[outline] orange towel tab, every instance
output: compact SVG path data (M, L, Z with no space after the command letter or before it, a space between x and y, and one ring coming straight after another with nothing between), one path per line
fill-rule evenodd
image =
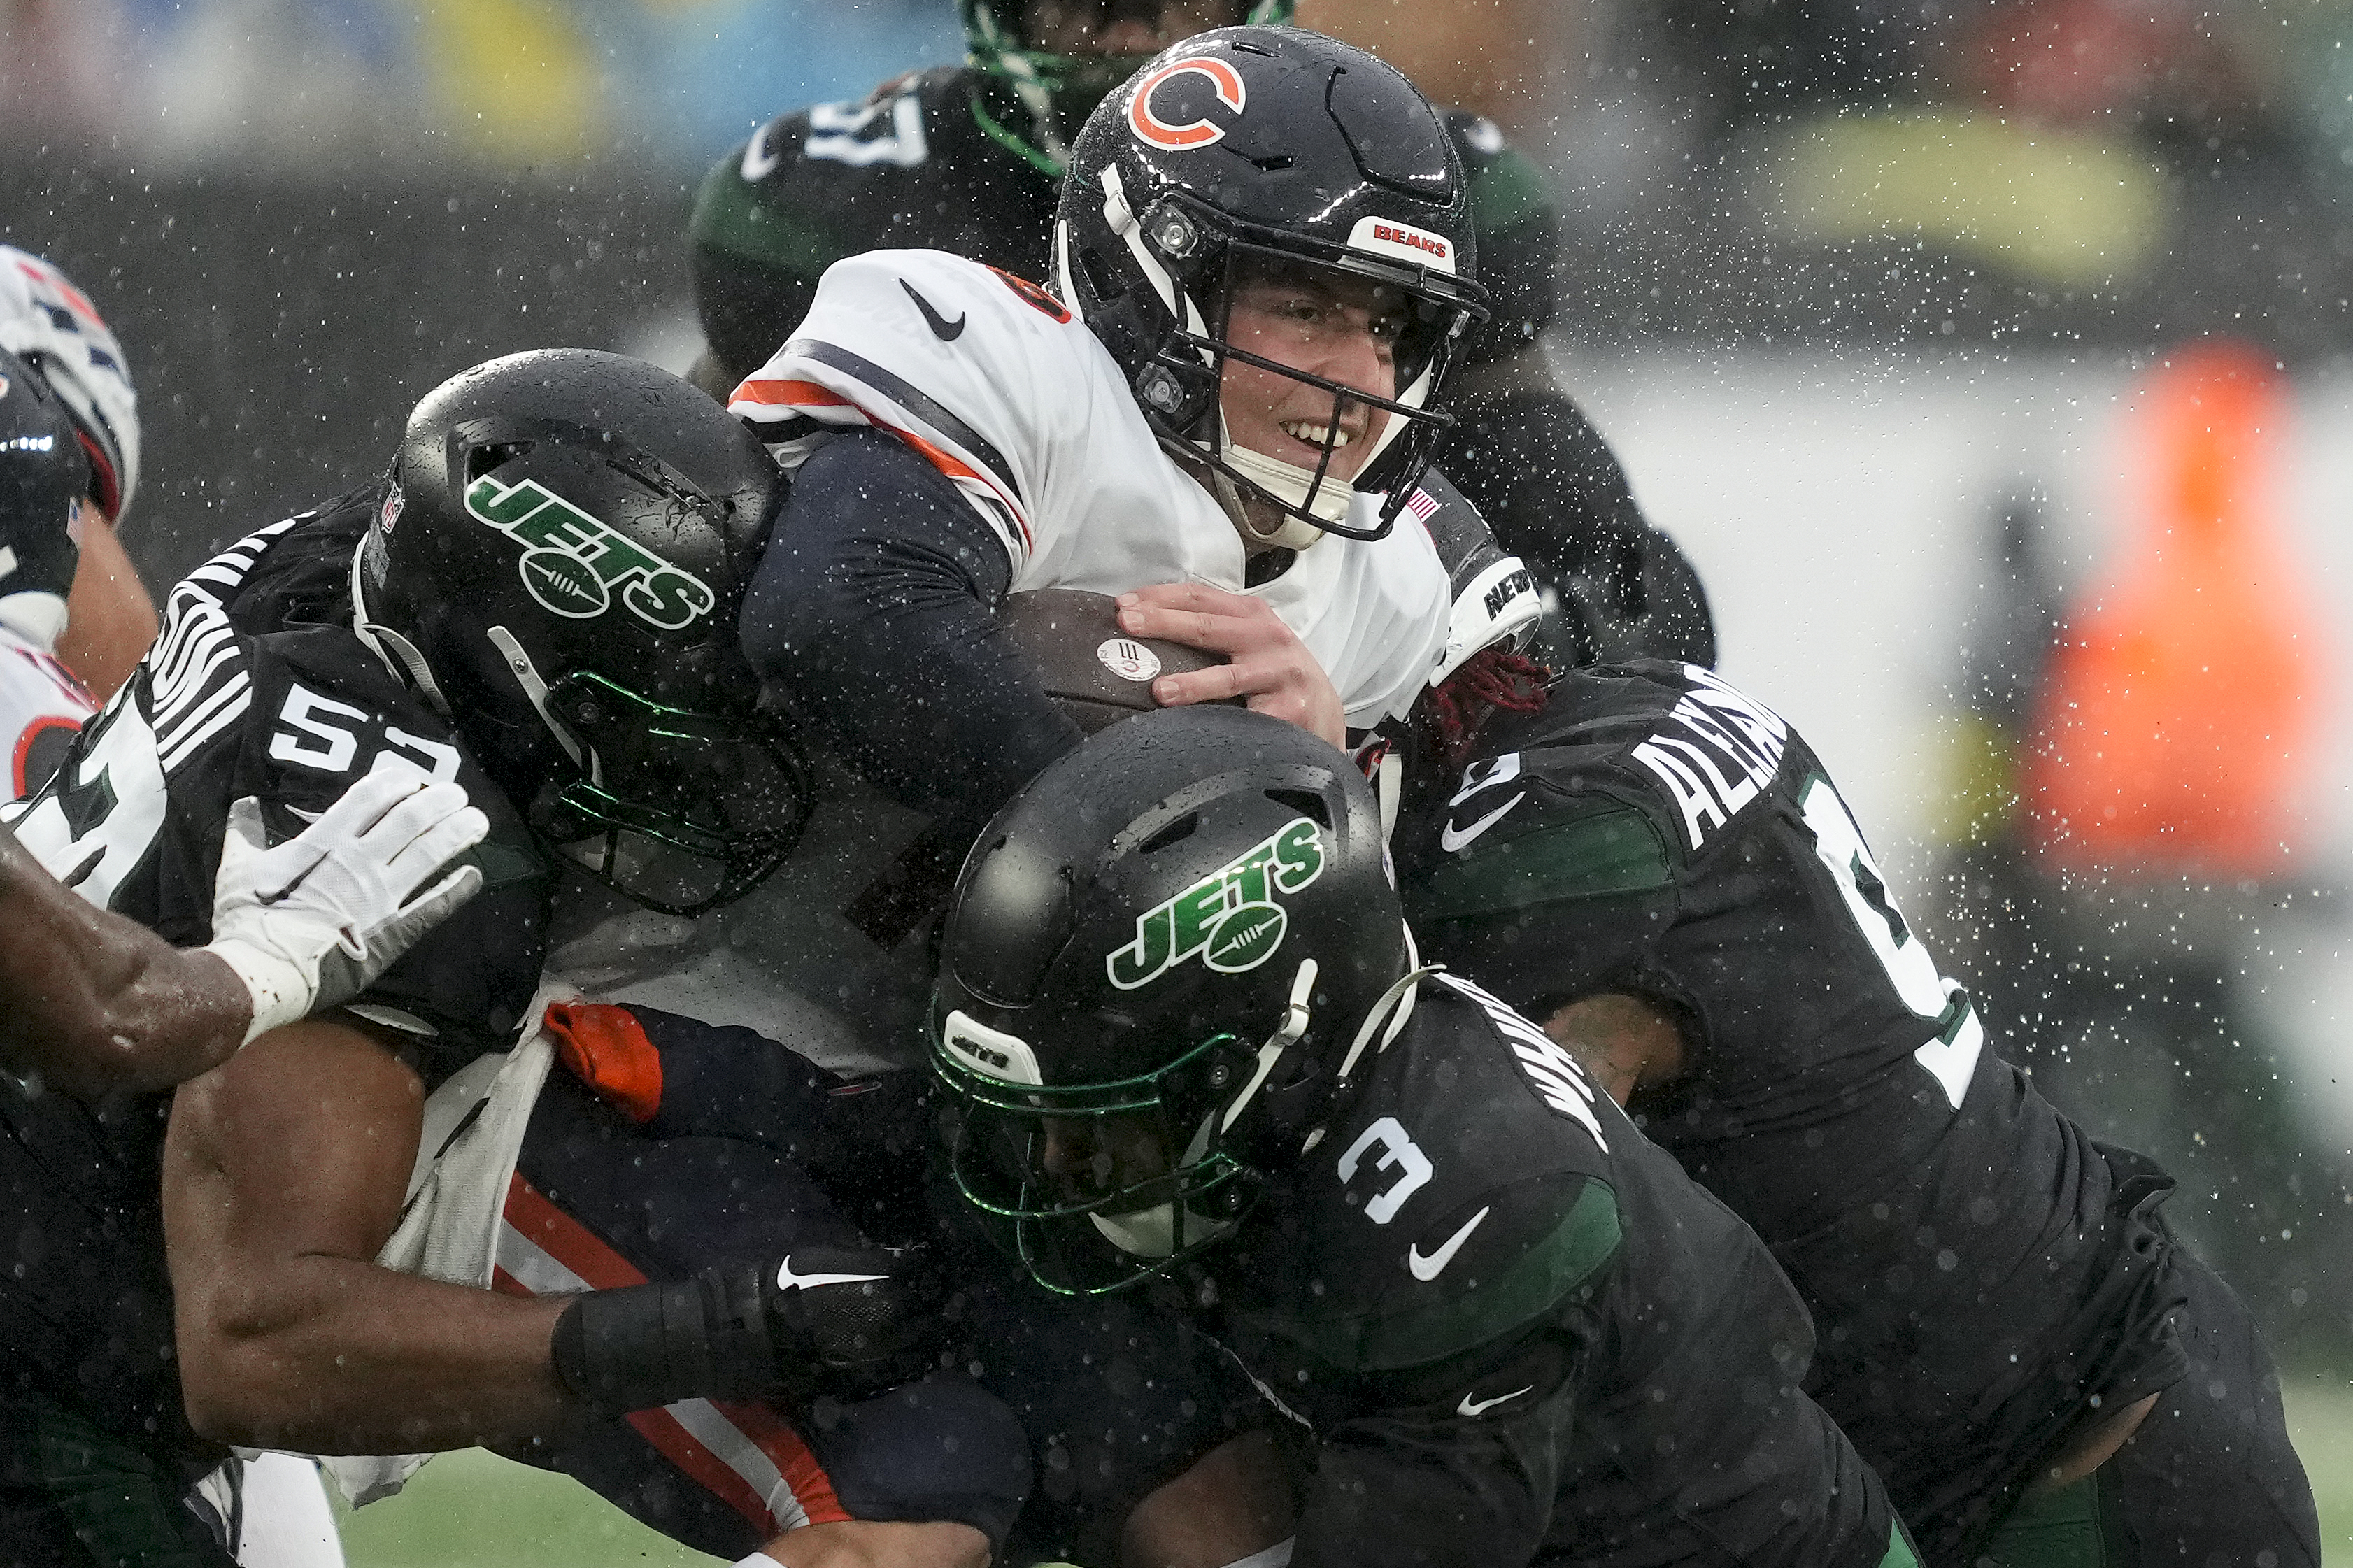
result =
M544 1015L545 1026L555 1035L558 1056L565 1066L602 1099L638 1124L650 1120L659 1108L663 1082L660 1055L635 1016L624 1005L584 1003L551 1003Z

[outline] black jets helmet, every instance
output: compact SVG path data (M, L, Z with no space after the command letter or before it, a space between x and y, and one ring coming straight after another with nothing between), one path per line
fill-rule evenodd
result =
M1187 706L1138 716L1104 730L1042 772L985 830L964 868L941 939L930 1026L933 1062L948 1095L949 1171L965 1199L1002 1224L1034 1277L1064 1294L1118 1290L1175 1266L1232 1228L1255 1202L1269 1172L1293 1161L1412 972L1411 947L1387 868L1378 812L1367 785L1345 755L1295 726L1243 710Z
M987 77L996 90L975 101L976 121L985 132L1050 176L1063 173L1071 141L1099 103L1148 57L1131 55L1077 55L1058 53L1039 46L1032 23L1046 7L1093 14L1097 32L1131 18L1156 26L1166 8L1165 0L956 0L967 43L967 64ZM1289 23L1295 0L1234 0L1230 16L1254 26Z
M1451 419L1433 401L1472 325L1485 315L1475 264L1468 181L1439 114L1402 74L1370 55L1319 35L1286 27L1232 27L1201 35L1157 55L1096 110L1082 133L1061 190L1052 264L1058 291L1122 365L1146 420L1166 447L1277 508L1288 520L1265 542L1303 549L1324 531L1378 539L1394 524ZM1283 276L1322 268L1393 289L1404 303L1394 342L1394 396L1343 385L1233 347L1226 317L1238 285L1254 275ZM1335 395L1313 470L1229 443L1219 400L1224 365L1232 360L1278 374ZM1351 485L1327 473L1351 404L1385 413L1371 458ZM1376 522L1345 522L1355 488L1388 492Z
M27 593L43 596L12 605L11 623L51 647L64 626L64 601L71 587L79 556L71 528L88 482L89 464L67 406L45 380L15 354L0 350L0 603Z
M809 807L805 767L756 709L757 680L737 649L739 603L785 489L762 446L702 392L653 365L616 354L565 348L508 355L464 372L426 395L411 415L381 508L353 565L355 628L448 714L543 840L627 896L669 913L696 913L744 893L790 852Z

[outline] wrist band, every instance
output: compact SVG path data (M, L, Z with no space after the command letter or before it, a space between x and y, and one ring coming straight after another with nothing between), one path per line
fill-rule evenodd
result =
M619 1415L697 1397L744 1397L765 1393L778 1382L758 1268L745 1266L709 1271L692 1280L596 1291L575 1297L556 1321L550 1346L554 1370L568 1390L600 1415Z
M237 937L218 937L204 949L227 963L246 988L251 1002L252 1016L240 1047L273 1028L299 1020L309 1014L315 993L310 978L300 966L278 954Z

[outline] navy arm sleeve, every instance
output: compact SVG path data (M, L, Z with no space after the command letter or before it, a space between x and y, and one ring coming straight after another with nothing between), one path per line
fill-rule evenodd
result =
M1012 581L1004 546L945 478L892 436L854 430L829 440L803 465L746 596L741 631L746 656L844 759L882 792L916 811L977 827L1044 765L1082 740L1081 731L1045 691L1039 674L994 615Z

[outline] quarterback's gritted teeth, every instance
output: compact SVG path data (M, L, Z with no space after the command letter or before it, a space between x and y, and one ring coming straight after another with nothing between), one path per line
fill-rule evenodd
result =
M1325 439L1328 424L1323 420L1281 421L1280 426L1285 434L1304 445L1320 449ZM1332 434L1331 446L1335 452L1346 447L1356 436L1345 422L1339 429Z

